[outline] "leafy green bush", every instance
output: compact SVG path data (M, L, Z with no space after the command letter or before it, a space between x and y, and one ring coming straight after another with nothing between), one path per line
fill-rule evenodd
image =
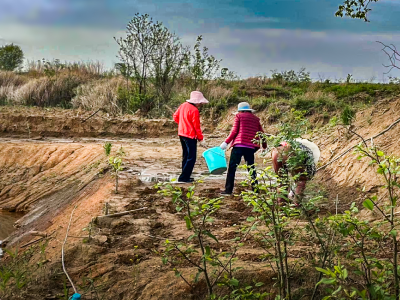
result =
M351 125L355 117L355 110L354 110L348 106L346 106L343 110L340 116L341 120L344 126L345 125Z
M301 68L297 73L293 70L285 71L278 72L277 70L272 70L272 76L271 76L274 81L281 83L290 83L311 82L310 73L306 72L305 68Z
M0 47L0 70L11 71L13 71L19 67L21 67L23 62L24 54L21 48L17 45L11 44L10 44Z
M146 94L147 95L141 94L133 90L128 89L124 87L120 86L118 89L118 105L121 109L123 113L134 113L140 109L142 113L148 113L153 107L155 103L153 96Z

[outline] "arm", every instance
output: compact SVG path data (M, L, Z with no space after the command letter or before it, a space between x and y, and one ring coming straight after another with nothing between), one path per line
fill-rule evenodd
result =
M180 107L179 105L179 107L173 115L173 118L175 122L179 124Z
M239 132L240 122L240 120L237 114L235 117L233 126L230 134L226 140L224 141L228 144L234 140L238 134Z
M200 115L198 110L196 109L193 114L192 117L192 123L194 127L197 137L198 140L201 141L202 141L204 137L203 136L200 125Z

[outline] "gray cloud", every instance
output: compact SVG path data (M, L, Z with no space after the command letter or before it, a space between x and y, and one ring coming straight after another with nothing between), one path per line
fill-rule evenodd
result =
M204 35L205 42L209 47L211 52L224 59L223 64L245 77L266 74L272 69L285 70L306 67L316 79L319 74L326 78L345 78L349 73L359 80L369 80L372 76L382 81L383 73L387 71L381 64L387 62L387 58L381 51L381 46L376 41L400 45L400 35L382 33L356 34L341 32L317 32L302 30L267 29L247 30L232 30L225 28L217 32ZM400 72L393 70L392 75L400 76Z
M213 32L204 33L204 45L210 48L209 52L217 57L223 59L222 65L236 72L243 77L269 74L272 69L284 70L295 69L305 67L312 73L312 77L316 79L320 75L326 79L345 78L349 73L359 80L368 80L374 76L381 81L386 70L381 64L387 62L387 58L381 51L381 46L374 41L379 40L383 42L397 44L400 48L400 34L375 33L365 34L357 34L341 32L320 32L304 30L266 29L257 29L239 30L226 27ZM124 31L112 29L48 27L6 23L0 23L0 45L12 42L21 45L28 59L49 59L58 58L62 60L99 60L104 62L107 67L111 67L117 60L116 56L118 48L112 37L124 35ZM195 34L187 34L182 36L182 42L188 45L194 45L196 38ZM392 75L400 76L400 72L393 70Z

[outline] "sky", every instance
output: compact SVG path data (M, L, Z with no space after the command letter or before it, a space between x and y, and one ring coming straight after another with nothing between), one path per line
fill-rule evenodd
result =
M400 0L382 0L371 5L370 22L334 17L335 12L343 0L177 0L171 1L155 0L0 0L0 46L11 42L20 45L28 60L50 59L59 59L63 61L100 61L110 69L117 61L118 46L113 38L124 36L126 25L135 13L148 14L155 20L161 22L169 29L181 37L182 43L193 46L198 35L203 35L203 44L209 48L209 52L222 61L221 65L230 69L242 77L270 75L272 70L298 70L304 66L314 80L327 79L336 80L346 78L348 73L358 80L387 81L388 75L400 77L400 73L397 69L385 75L388 70L382 65L388 63L387 56L381 51L382 47L377 41L397 45L400 49L400 23L398 19L400 12Z

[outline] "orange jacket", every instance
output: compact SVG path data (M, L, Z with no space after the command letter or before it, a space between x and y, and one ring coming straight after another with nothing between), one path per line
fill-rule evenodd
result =
M199 111L195 105L188 103L190 102L186 102L181 104L173 116L175 122L178 123L178 135L181 136L199 140L199 141L203 141L203 135L200 126L200 116Z

